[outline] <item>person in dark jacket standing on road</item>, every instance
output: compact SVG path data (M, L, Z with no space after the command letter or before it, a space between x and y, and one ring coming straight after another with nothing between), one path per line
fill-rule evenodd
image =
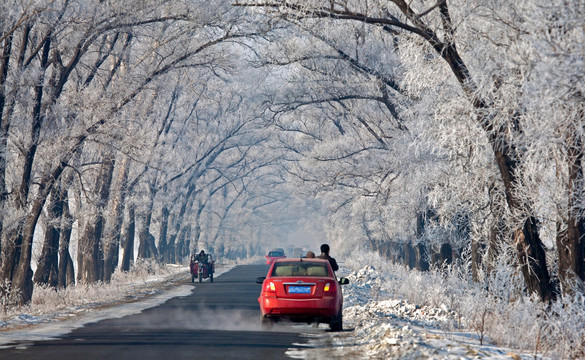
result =
M328 244L322 244L320 248L321 252L321 253L317 258L323 259L327 259L330 263L331 266L334 271L338 271L339 267L336 261L336 260L329 255L330 248Z

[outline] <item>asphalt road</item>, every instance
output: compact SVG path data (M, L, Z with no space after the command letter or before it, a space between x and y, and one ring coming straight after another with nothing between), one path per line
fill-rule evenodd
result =
M260 313L257 299L261 286L255 283L256 276L265 276L268 265L248 265L236 267L230 271L215 278L213 283L205 282L192 284L194 291L190 296L172 298L161 305L145 310L141 313L120 318L103 320L78 329L55 340L38 342L0 350L0 359L22 359L57 360L79 359L83 360L100 359L158 359L284 359L289 349L306 347L307 338L301 334L308 332L324 332L324 329L313 329L309 326L279 326L264 331L260 325Z

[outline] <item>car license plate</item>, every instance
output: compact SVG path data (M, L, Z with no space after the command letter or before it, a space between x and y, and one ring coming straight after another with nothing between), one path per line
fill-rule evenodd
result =
M309 286L289 286L288 289L289 293L298 294L309 294L311 289L311 287Z

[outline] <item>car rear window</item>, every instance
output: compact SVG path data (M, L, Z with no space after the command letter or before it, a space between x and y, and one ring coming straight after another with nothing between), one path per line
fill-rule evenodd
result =
M273 257L280 257L284 256L284 253L282 252L273 251L269 252L268 256Z
M322 277L329 276L328 268L327 268L326 264L319 263L303 262L280 262L276 263L272 272L271 276L275 277L282 276L313 276Z

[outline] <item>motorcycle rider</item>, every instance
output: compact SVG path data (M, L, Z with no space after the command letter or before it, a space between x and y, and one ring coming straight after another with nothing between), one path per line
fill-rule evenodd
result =
M208 255L204 253L206 252L203 250L202 249L198 255L197 254L196 260L202 264L207 264L209 260L208 259Z
M197 263L201 265L202 266L207 266L208 264L208 255L204 253L206 252L202 249L199 254L195 254L191 255L190 264L191 269L193 269L193 266ZM192 273L195 279L198 277L198 273L196 270L192 270Z

